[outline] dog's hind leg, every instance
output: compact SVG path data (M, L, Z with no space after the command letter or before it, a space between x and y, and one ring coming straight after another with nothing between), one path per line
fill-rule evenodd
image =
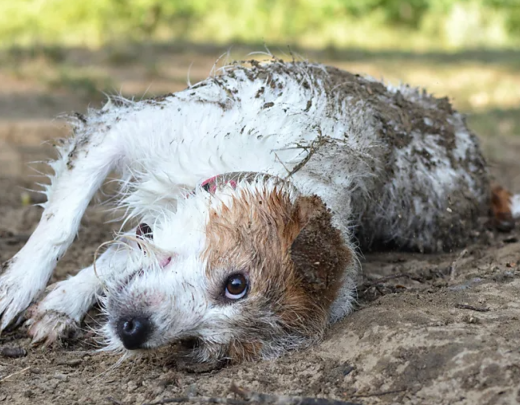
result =
M61 157L51 165L56 172L46 193L48 199L38 226L24 247L14 257L3 264L0 279L0 332L10 325L18 325L22 319L21 314L43 291L56 265L74 239L84 212L91 199L109 173L117 164L122 148L116 143L121 141L110 129L109 120L99 116L91 117L92 121L80 128L75 135L61 147Z

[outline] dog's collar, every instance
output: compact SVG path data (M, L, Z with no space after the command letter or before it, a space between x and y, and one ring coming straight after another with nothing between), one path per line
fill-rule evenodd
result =
M214 176L206 180L201 183L201 188L210 194L214 194L219 186L229 185L235 190L239 181L243 181L252 182L259 178L265 178L272 177L264 173L246 172L231 172Z
M229 185L235 190L239 182L244 182L252 183L265 181L269 179L274 180L276 184L283 185L291 184L287 181L279 177L260 172L230 172L217 175L207 179L200 183L200 187L213 196L219 187L227 186ZM188 197L196 192L194 190L186 196Z
M230 185L234 190L237 185L237 180L233 178L229 178L226 173L221 175L217 175L210 178L201 183L201 188L212 195L216 192L218 185Z

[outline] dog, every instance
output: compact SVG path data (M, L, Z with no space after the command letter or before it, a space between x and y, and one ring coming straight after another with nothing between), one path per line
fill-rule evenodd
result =
M520 198L493 186L476 137L446 98L437 98L410 86L395 87L324 65L275 59L264 62L235 63L221 69L220 73L173 95L138 101L114 97L102 109L71 117L74 135L58 144L60 157L50 165L55 172L45 190L47 198L39 225L21 251L4 264L0 282L1 329L19 325L26 319L34 343L52 344L78 329L88 309L99 301L107 320L101 330L106 350L127 353L183 342L189 345L194 362L233 361L274 358L289 350L304 348L319 341L327 327L352 312L360 252L369 248L386 247L425 252L449 251L470 243L480 217L490 216L502 228L510 228L520 213ZM86 207L109 173L116 171L120 185L116 206L125 212L121 234L101 249L105 251L89 266L72 278L59 282L38 302L55 267L73 241Z

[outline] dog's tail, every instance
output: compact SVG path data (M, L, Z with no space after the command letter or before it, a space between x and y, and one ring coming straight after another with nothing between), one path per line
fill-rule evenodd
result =
M513 218L520 218L520 194L516 194L511 197L511 211Z
M492 188L492 198L491 200L493 219L496 229L507 232L512 230L515 225L515 218L520 218L520 194L514 195L500 185L494 185Z

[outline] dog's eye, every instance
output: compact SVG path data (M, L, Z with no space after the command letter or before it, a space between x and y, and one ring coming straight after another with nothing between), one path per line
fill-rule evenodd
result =
M233 300L237 300L242 298L246 295L248 288L248 284L247 280L245 276L241 274L235 274L228 277L225 286L225 297Z
M153 239L153 234L152 230L149 225L145 223L140 223L136 230L136 235L139 237L144 238Z

